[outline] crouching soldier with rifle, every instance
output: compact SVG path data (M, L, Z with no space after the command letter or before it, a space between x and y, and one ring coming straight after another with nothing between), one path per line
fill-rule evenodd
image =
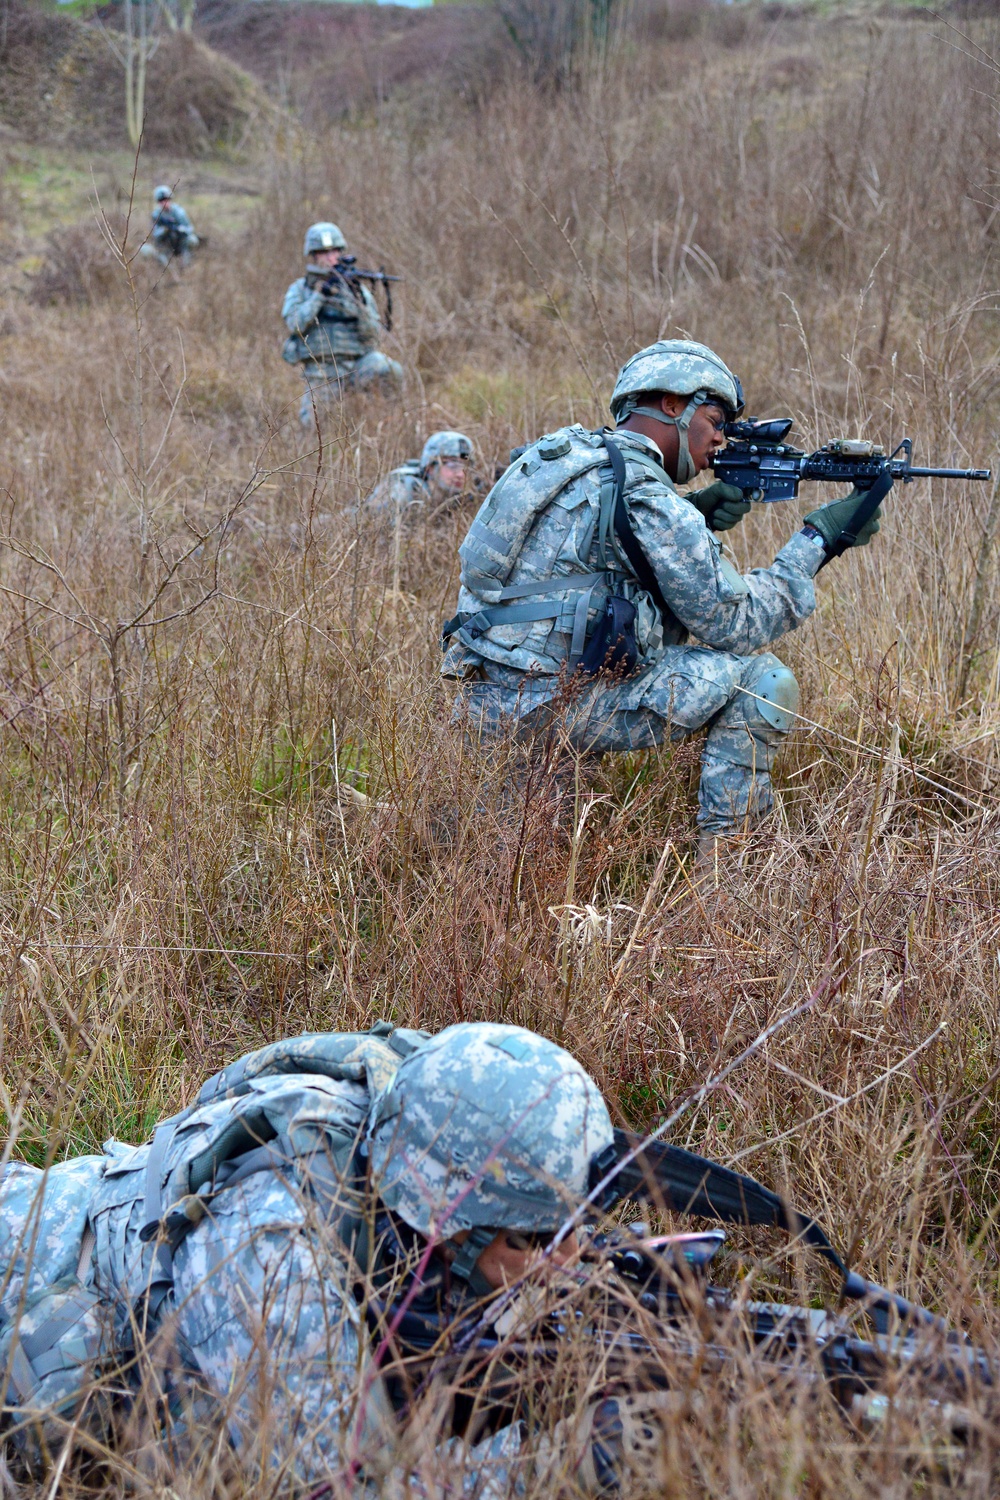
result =
M873 465L815 475L797 469L795 477L857 478L851 494L811 512L768 567L741 576L725 556L717 534L738 525L748 511L756 480L746 481L745 466L702 489L682 495L678 491L711 465L745 406L740 380L712 350L698 343L668 339L637 352L619 372L610 404L616 428L591 433L576 425L549 434L513 455L511 465L487 497L460 550L461 584L456 615L445 624L443 674L462 683L458 707L481 737L568 741L575 751L593 754L653 747L706 729L699 792L697 871L711 879L719 840L732 843L767 816L773 804L772 772L778 748L795 723L800 694L791 669L765 648L804 621L816 607L814 577L829 559L869 542L879 529L879 503L893 479L873 490Z
M303 427L312 427L317 408L339 401L346 390L396 392L402 389L403 367L378 349L383 326L391 328L391 284L400 278L357 269L339 226L326 221L311 225L305 236L306 273L288 288L281 312L289 334L281 353L286 362L299 366L307 387L299 409ZM385 326L368 282L381 283L388 299Z
M154 208L152 214L152 243L142 246L142 254L156 259L163 267L167 267L174 258L184 267L190 264L192 251L198 247L200 242L187 213L181 206L173 201L170 185L159 185L154 192Z
M434 1036L379 1023L368 1034L316 1034L268 1045L210 1079L191 1106L161 1123L143 1147L109 1142L103 1153L40 1169L10 1161L0 1185L0 1368L5 1386L2 1437L16 1466L35 1478L76 1445L100 1454L115 1440L164 1483L229 1450L233 1464L314 1496L358 1493L510 1495L532 1477L544 1487L567 1477L592 1494L618 1491L632 1462L655 1464L676 1399L676 1359L725 1361L724 1325L738 1315L741 1341L785 1381L824 1382L851 1419L876 1416L883 1382L901 1399L903 1366L930 1373L935 1397L975 1403L991 1379L983 1358L930 1315L850 1273L819 1226L758 1184L681 1149L615 1131L597 1085L568 1052L529 1031L507 1025L457 1024ZM844 1295L867 1308L881 1333L867 1339L830 1314L739 1301L705 1283L702 1273L723 1235L594 1234L588 1226L619 1199L638 1197L683 1212L786 1228L837 1266ZM545 1411L567 1394L548 1375L580 1339L587 1385L569 1412L547 1421Z

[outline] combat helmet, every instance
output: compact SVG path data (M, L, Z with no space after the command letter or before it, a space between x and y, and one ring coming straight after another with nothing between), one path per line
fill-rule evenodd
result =
M170 186L165 184L161 184L154 189L154 201L158 203L172 199L172 190Z
M317 252L332 249L346 249L347 242L340 228L334 222L322 221L312 224L306 231L303 254L307 257Z
M678 429L679 441L677 482L683 484L695 477L695 470L688 444L688 429L697 407L715 400L723 406L728 420L735 420L744 410L744 396L740 380L710 348L690 340L662 340L634 354L619 371L610 403L611 413L619 425L634 411ZM682 414L674 418L643 402L643 397L654 392L687 395L690 399Z
M468 437L457 431L446 430L434 433L426 441L419 460L421 474L426 474L433 463L451 459L456 460L467 461L472 458L472 445Z
M534 1233L555 1231L614 1160L613 1127L598 1087L575 1058L554 1043L520 1027L488 1023L459 1023L438 1033L402 1062L390 1085L375 1099L369 1121L369 1153L376 1189L383 1203L416 1231L447 1240L463 1229L471 1232L452 1264L452 1275L468 1278L481 1251L500 1227Z

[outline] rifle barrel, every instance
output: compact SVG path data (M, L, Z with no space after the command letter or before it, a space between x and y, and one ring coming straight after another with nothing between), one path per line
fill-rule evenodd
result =
M988 469L958 469L912 466L905 470L905 477L937 477L955 479L983 481L990 481L992 472Z

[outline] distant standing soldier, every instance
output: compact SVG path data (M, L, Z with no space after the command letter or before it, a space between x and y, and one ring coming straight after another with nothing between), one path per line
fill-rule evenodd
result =
M165 268L175 256L184 267L190 263L191 253L200 243L185 209L172 200L172 191L169 185L160 185L155 189L154 196L155 207L152 214L152 245L143 247L144 252L153 255Z
M576 750L593 754L653 747L706 729L699 794L699 868L710 873L720 840L730 841L765 816L772 807L771 773L778 747L795 723L800 695L792 671L764 648L802 623L816 607L814 577L866 498L860 490L811 512L769 566L740 575L726 557L716 533L736 526L750 509L740 490L719 481L682 497L677 488L708 468L724 440L724 424L744 410L739 379L711 349L690 341L670 340L642 349L622 367L610 402L616 428L593 432L566 426L523 449L485 500L461 548L461 588L456 616L445 625L444 676L463 680L462 701L472 723L484 736L528 738L554 724ZM865 545L880 527L877 510L851 545Z
M389 394L402 389L403 367L377 349L383 325L374 296L365 285L336 271L347 247L344 236L336 224L321 221L310 226L304 240L307 272L288 288L281 313L290 334L282 350L286 362L300 365L307 387L300 407L300 420L306 428L313 424L315 407L338 401L345 390L381 389Z
M451 506L469 488L469 464L472 458L472 445L470 439L460 432L447 430L434 433L427 439L419 459L409 460L390 472L378 485L365 502L367 507L380 513L400 514L411 511L413 518L420 514L429 515Z

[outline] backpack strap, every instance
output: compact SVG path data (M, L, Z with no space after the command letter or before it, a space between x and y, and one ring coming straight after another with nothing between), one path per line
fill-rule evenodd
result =
M32 1332L18 1335L12 1349L9 1373L10 1384L22 1405L34 1395L42 1378L57 1371L70 1368L84 1356L89 1357L97 1353L101 1342L100 1337L92 1337L69 1349L66 1343L67 1337L100 1302L98 1294L81 1286L72 1289L55 1312L48 1317Z
M614 528L619 541L641 585L653 600L661 614L664 624L675 617L664 597L655 573L632 530L624 501L626 474L625 460L619 447L609 436L604 438L615 480ZM655 471L660 473L659 466L655 466Z
M178 1117L174 1117L160 1124L155 1131L148 1155L145 1177L144 1226L140 1233L140 1240L145 1243L160 1234L162 1209L162 1171L167 1151L179 1123ZM173 1249L165 1237L160 1237L155 1247L149 1280L142 1297L143 1322L148 1323L155 1320L163 1302L173 1286Z
M445 623L442 632L443 646L457 631L462 630L474 641L494 626L533 622L544 619L559 619L566 616L573 636L571 655L582 650L591 595L597 586L615 582L626 575L619 569L608 569L599 572L538 580L507 586L501 592L501 603L473 612L461 612ZM542 594L549 596L543 601L527 604L505 602ZM574 605L568 600L550 598L552 594L576 592L581 595Z

